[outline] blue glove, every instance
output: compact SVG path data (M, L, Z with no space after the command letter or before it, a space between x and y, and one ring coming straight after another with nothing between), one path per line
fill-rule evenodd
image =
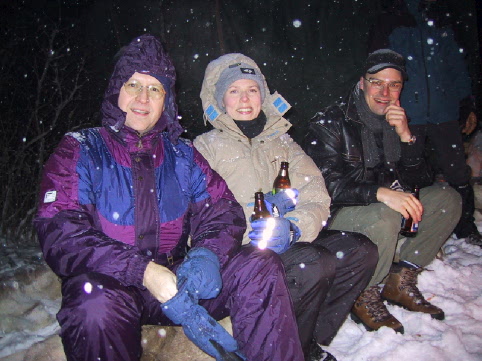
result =
M298 227L285 218L277 217L272 218L265 218L256 220L251 223L252 229L248 234L248 235L251 240L250 244L261 249L268 248L279 254L285 252L290 246L298 240L301 235L301 232Z
M245 360L244 356L240 353L236 340L214 319L209 315L205 308L197 304L197 299L190 294L185 288L181 288L175 296L161 306L164 314L176 324L182 325L185 335L202 350L213 357L218 361L227 360L226 355L232 355L231 360Z
M195 247L189 251L183 262L176 271L178 289L184 288L192 295L198 299L210 299L216 297L219 293L222 287L222 281L220 273L220 267L218 258L213 252L206 248L200 247Z
M264 198L268 209L272 215L282 217L287 213L294 210L296 206L298 199L299 192L296 188L291 188L277 193L273 195L271 192L264 194Z

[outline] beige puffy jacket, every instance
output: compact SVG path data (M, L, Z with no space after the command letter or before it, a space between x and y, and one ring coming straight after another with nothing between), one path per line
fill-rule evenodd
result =
M265 193L271 190L273 182L278 173L282 161L289 161L289 173L292 187L299 190L299 200L295 210L284 215L301 229L300 242L312 242L316 237L325 223L329 215L330 199L321 173L312 160L287 133L291 125L282 115L291 107L278 93L270 94L265 80L267 93L262 106L267 118L267 122L263 132L251 140L242 133L231 117L218 108L214 97L215 85L222 71L231 64L240 62L250 64L261 73L255 61L241 54L229 54L210 63L206 70L201 92L201 96L205 119L210 121L214 129L197 137L193 144L208 161L211 167L223 177L239 203L243 206L247 221L253 212L254 193L260 190ZM249 243L248 233L250 229L249 225L244 235L243 244Z

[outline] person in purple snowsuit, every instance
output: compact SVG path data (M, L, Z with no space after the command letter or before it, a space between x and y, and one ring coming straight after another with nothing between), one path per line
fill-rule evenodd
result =
M276 254L259 251L254 247L240 247L246 227L244 213L225 183L188 141L179 138L182 128L178 122L175 98L175 68L159 41L151 35L142 35L123 48L107 88L102 106L102 127L86 129L65 135L45 166L40 192L38 214L34 221L45 260L62 281L62 306L57 316L61 329L60 334L68 360L102 361L139 360L141 353L141 326L147 324L164 325L181 324L189 339L218 360L223 360L222 353L213 340L236 359L290 361L304 360L294 314L280 258ZM231 316L233 328L233 339L215 320Z

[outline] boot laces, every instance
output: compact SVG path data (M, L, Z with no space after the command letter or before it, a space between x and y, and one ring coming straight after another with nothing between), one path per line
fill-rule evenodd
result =
M414 298L416 302L422 305L430 305L430 303L425 299L420 291L417 286L417 279L418 275L425 269L419 268L417 269L405 269L401 276L400 291L406 289L410 296Z
M364 291L360 297L360 303L364 304L370 314L375 320L377 322L382 322L386 320L391 317L392 317L382 300L378 286L373 286L368 289Z

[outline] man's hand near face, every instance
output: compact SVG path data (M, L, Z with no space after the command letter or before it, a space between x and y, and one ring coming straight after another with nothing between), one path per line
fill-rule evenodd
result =
M396 100L386 108L386 112L385 114L387 122L392 126L394 126L397 134L398 134L402 142L408 142L412 136L408 125L408 121L406 116L405 111L400 105L400 101Z

